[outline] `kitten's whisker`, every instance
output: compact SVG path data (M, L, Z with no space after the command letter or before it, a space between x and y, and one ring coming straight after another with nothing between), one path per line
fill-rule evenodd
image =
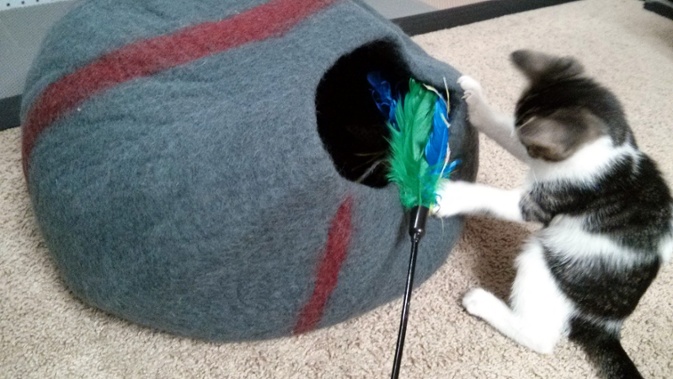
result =
M354 169L358 169L368 165L374 163L378 164L378 161L383 160L385 157L385 151L379 151L381 152L365 153L356 153L353 155L360 157L370 157L354 167Z
M386 159L379 159L372 164L356 181L356 183L360 183L366 178L374 172L379 166L381 164L386 161L384 160Z
M385 153L385 149L384 151L380 151L363 153L354 153L355 156L365 157L370 156L379 156L384 154Z

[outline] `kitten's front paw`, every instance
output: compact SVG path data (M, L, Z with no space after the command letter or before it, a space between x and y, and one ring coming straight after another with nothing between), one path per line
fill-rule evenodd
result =
M449 217L458 215L465 212L468 209L465 207L467 198L470 193L470 183L458 181L450 181L446 180L441 183L437 192L438 198L437 204L433 207L432 212L435 216L442 217Z
M462 304L466 311L472 315L482 318L485 318L487 314L492 313L493 309L496 308L499 301L493 294L481 288L476 288L469 291L463 298Z
M468 118L471 124L481 131L482 127L489 125L492 118L493 111L490 108L485 99L481 85L474 78L467 76L461 76L458 80L458 84L463 88L464 92L463 98L468 106Z
M473 105L475 102L483 101L483 91L481 86L479 82L475 79L467 75L463 75L458 79L458 83L464 91L464 98L469 105Z

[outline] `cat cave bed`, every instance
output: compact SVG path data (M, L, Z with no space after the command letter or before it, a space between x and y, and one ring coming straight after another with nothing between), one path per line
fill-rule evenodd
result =
M396 188L386 180L386 165L375 162L386 155L388 130L373 100L365 75L377 70L392 83L407 82L410 77L443 89L445 78L450 90L452 159L462 160L453 178L473 179L476 172L476 135L466 126L465 109L456 85L457 71L429 57L396 27L361 3L335 0L183 1L88 0L79 4L51 30L29 74L22 108L24 168L34 212L47 245L66 285L82 301L116 316L163 331L214 341L229 341L286 336L342 322L402 295L408 254L406 218ZM417 284L428 278L446 258L460 231L460 220L430 220L417 267Z

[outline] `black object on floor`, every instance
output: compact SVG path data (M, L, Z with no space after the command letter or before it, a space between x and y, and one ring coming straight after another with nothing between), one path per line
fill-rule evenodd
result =
M392 21L399 25L408 35L417 35L482 21L511 14L572 2L578 0L498 0L496 1L485 1L469 5L426 13L393 19Z
M659 0L646 0L644 6L645 9L656 13L660 15L668 18L673 19L673 1Z
M9 98L0 99L0 131L11 128L16 127L20 125L19 113L20 113L21 96L17 95Z

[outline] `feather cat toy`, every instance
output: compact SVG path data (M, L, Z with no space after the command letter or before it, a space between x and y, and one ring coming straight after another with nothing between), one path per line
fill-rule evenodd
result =
M434 88L420 83L413 79L409 79L408 92L403 96L393 97L393 91L390 83L384 80L379 73L370 73L368 77L375 103L386 119L390 134L390 147L388 179L399 187L401 204L410 214L409 232L412 244L401 319L392 374L390 378L398 378L406 330L418 245L424 233L426 220L430 208L437 203L437 190L440 180L448 178L459 162L450 162L450 150L449 146L450 124L448 114L448 90L446 93L447 101Z

